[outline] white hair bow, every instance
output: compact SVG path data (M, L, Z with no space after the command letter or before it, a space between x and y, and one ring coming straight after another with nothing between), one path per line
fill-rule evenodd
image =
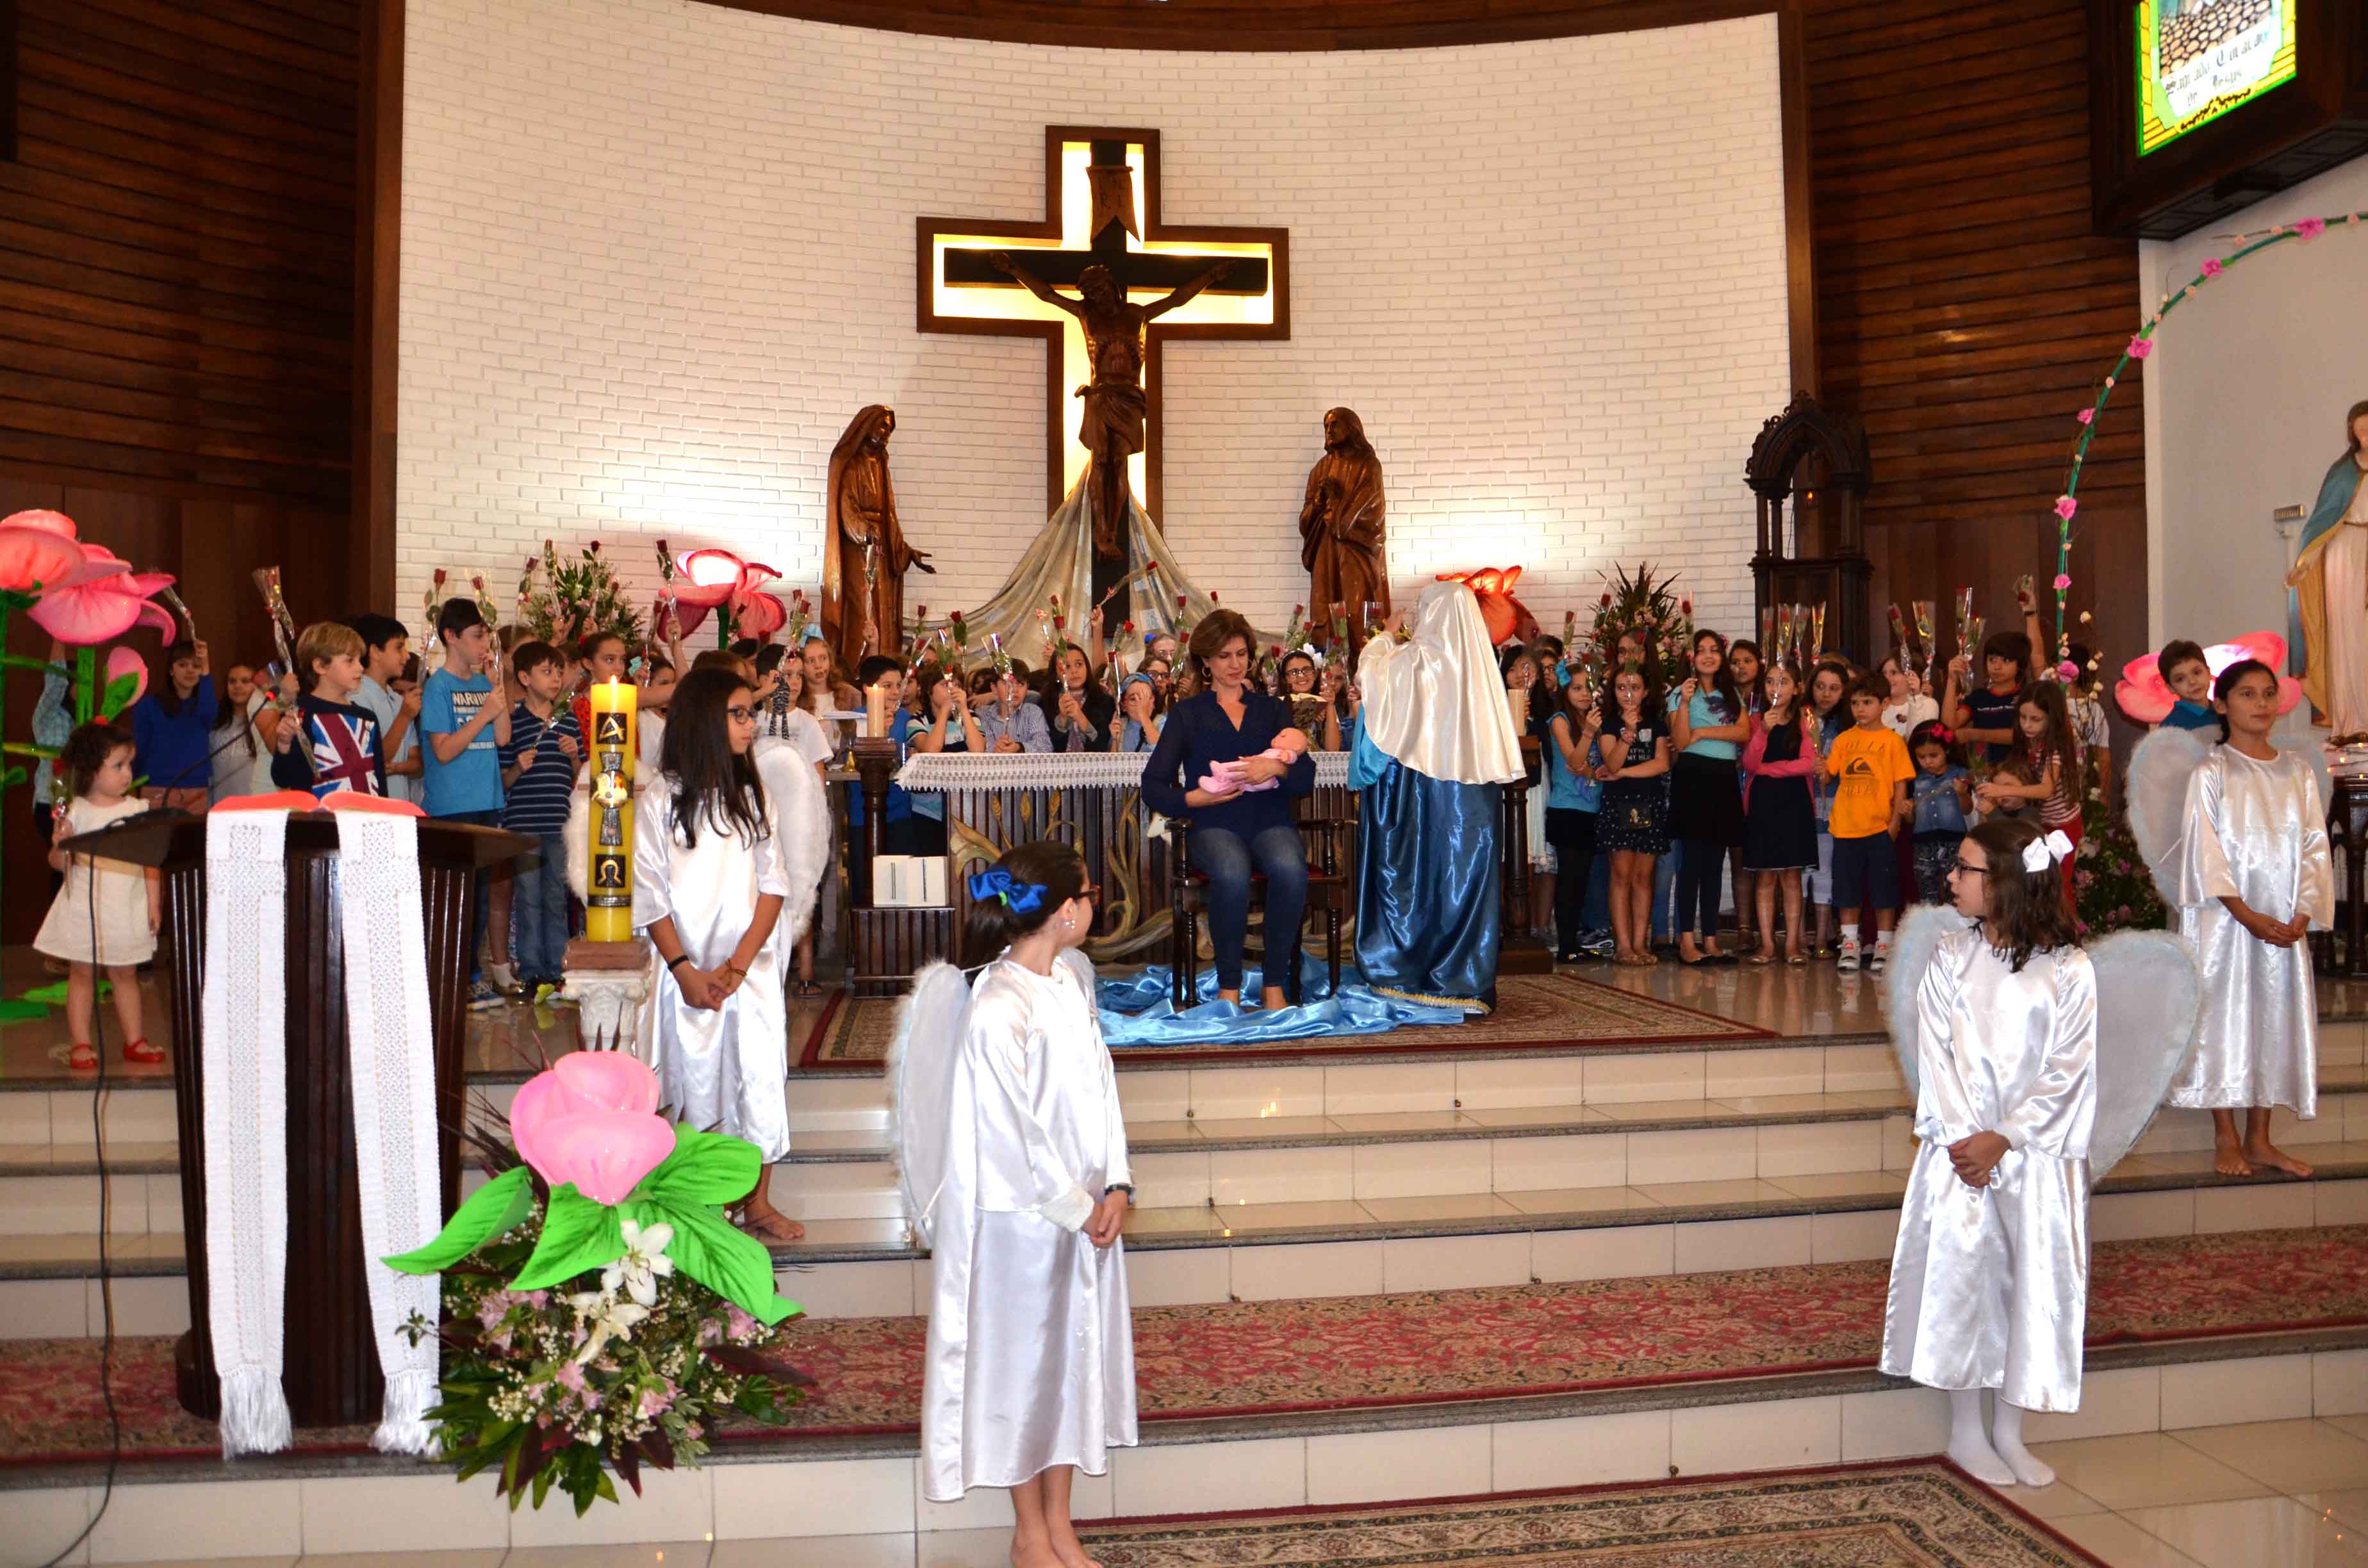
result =
M2021 853L2022 867L2026 873L2036 874L2045 870L2050 866L2073 853L2073 845L2065 833L2058 829L2050 831L2043 837L2035 839L2027 845Z

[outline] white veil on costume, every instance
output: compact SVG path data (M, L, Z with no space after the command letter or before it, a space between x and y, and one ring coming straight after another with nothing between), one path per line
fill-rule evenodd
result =
M1496 657L1473 590L1462 582L1437 582L1421 593L1412 642L1402 644L1385 631L1367 642L1357 675L1363 696L1362 733L1383 755L1429 778L1467 784L1502 784L1520 778L1525 769Z

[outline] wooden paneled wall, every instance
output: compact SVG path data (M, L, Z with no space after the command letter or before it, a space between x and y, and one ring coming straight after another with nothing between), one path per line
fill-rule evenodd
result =
M0 514L28 506L56 506L138 567L172 573L221 663L270 656L268 626L247 574L257 562L280 562L299 617L344 611L356 590L349 541L357 26L354 0L15 0L15 156L0 159ZM7 792L7 886L38 886L23 789ZM20 736L39 684L20 676L8 682L10 737ZM41 914L37 902L10 901L6 938L21 940ZM38 657L47 641L20 617L9 647ZM154 634L141 632L133 645L157 653Z
M1884 605L1974 587L1993 630L2008 623L2015 576L2035 574L2045 599L2056 556L2054 511L2083 407L2141 320L2135 244L2090 236L2085 7L2081 0L1808 0L1805 44L1823 401L1861 415L1868 429L1875 480L1867 506L1879 642ZM2118 386L2083 470L2073 552L2073 615L2090 608L2111 668L2142 651L2146 634L2142 381L2132 373ZM1943 653L1955 651L1944 608Z

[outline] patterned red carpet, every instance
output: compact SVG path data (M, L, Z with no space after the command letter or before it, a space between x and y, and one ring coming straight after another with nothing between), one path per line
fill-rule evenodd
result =
M1087 1547L1110 1568L1224 1568L1256 1562L1272 1568L2097 1568L2097 1560L1942 1460L1828 1468L1746 1478L1611 1486L1555 1494L1402 1506L1318 1509L1085 1528Z
M1135 1315L1140 1406L1146 1420L1229 1417L1555 1393L1872 1365L1879 1344L1888 1263L1875 1261L1582 1283L1141 1310ZM2172 1238L2107 1244L2095 1248L2089 1328L2094 1345L2368 1324L2368 1225ZM735 1427L726 1437L910 1432L916 1421L926 1323L918 1318L798 1321L783 1331L790 1359L814 1376L819 1387L781 1431ZM96 1340L0 1341L0 1463L29 1463L103 1452L108 1430L97 1385ZM173 1393L170 1340L158 1337L120 1343L114 1389L131 1451L154 1456L218 1452L213 1427L181 1412ZM359 1448L366 1433L348 1430L305 1433L307 1449Z

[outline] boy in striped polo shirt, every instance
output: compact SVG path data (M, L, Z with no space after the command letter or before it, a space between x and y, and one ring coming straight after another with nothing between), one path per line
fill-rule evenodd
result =
M576 771L583 753L575 713L563 699L566 660L552 644L531 640L512 650L511 665L526 694L510 715L510 741L499 748L506 796L501 826L538 840L541 850L518 863L513 888L513 945L521 987L529 997L566 1000L561 991L564 949L570 935L565 833Z

